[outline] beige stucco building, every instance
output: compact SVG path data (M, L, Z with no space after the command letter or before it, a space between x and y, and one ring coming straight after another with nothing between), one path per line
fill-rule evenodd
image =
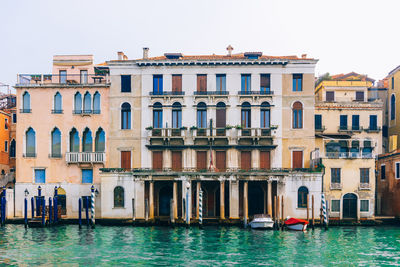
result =
M400 148L400 140L399 136L400 128L400 120L399 111L398 107L400 106L400 65L390 72L388 76L387 75L389 85L387 94L388 98L388 110L389 108L388 117L388 123L389 131L388 129L389 141L389 151L387 152L392 152Z

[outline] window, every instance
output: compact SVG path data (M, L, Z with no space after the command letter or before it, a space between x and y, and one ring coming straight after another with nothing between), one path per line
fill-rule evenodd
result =
M400 178L400 162L396 162L395 165L395 178L398 179Z
M181 171L182 169L182 152L180 151L172 151L172 170L175 171Z
M369 212L369 200L360 200L360 212Z
M196 154L196 166L198 171L205 170L207 169L207 152L205 151L197 151Z
M269 169L270 169L270 151L260 151L260 169L264 170Z
M261 104L260 117L260 127L263 128L270 128L270 105L268 102L264 102Z
M74 97L74 113L77 114L81 114L82 112L82 97L80 93L78 92L77 92Z
M299 102L295 102L293 105L293 113L292 117L293 120L292 125L294 129L298 129L303 128L303 114L302 104Z
M91 129L86 128L83 133L82 142L82 152L92 152L92 134L90 130Z
M340 184L341 182L341 168L331 168L331 183L335 183Z
M130 168L131 170L131 151L121 151L121 168L129 170Z
M322 130L322 115L320 114L315 114L315 130Z
M101 112L101 96L99 92L95 92L94 96L93 97L93 113L96 114L100 114Z
M27 92L26 91L23 95L23 108L22 113L29 113L31 112L30 107L30 94Z
M131 92L131 75L121 75L121 92Z
M225 135L226 119L226 107L225 103L221 102L218 102L216 106L216 118L217 136L219 133Z
M226 170L226 151L216 151L216 169L221 172Z
M293 74L293 79L292 77L293 81L292 89L295 93L295 91L302 91L302 83L303 75L301 74Z
M17 123L17 115L18 114L14 113L12 115L12 123Z
M356 91L356 101L364 101L364 92L362 91Z
M59 73L60 79L60 83L64 84L67 83L67 71L65 70L60 70Z
M172 128L181 128L182 126L182 108L180 103L176 102L172 105Z
M91 196L82 196L82 204L83 202L82 206L83 210L90 209L91 207Z
M241 151L241 170L250 170L251 168L251 151Z
M80 70L80 83L83 84L87 84L88 82L88 71L86 70Z
M265 93L266 93L270 92L270 74L261 74L260 77L260 92Z
M45 169L35 169L34 171L35 179L35 183L45 183L46 178L46 174Z
M153 127L156 128L162 128L163 126L163 115L162 104L158 102L153 105Z
M217 74L216 77L216 91L219 92L225 92L226 90L226 74Z
M87 113L91 113L91 94L88 92L86 92L84 96L84 113L89 114Z
M381 165L380 170L380 174L381 180L385 180L386 178L386 167L385 165Z
M197 105L197 127L200 128L206 128L207 126L207 107L205 103L203 102L202 102Z
M335 96L334 91L327 91L326 94L326 101L329 102L334 102Z
M161 75L153 75L153 94L156 95L162 95L163 93L163 76Z
M241 77L241 92L243 93L250 92L251 90L251 74L242 74Z
M5 129L8 129L8 119L5 119Z
M101 128L99 128L96 133L95 142L95 152L104 152L105 150L105 133L103 129Z
M8 152L8 141L6 140L4 144L4 148L5 150L3 151Z
M36 148L35 144L36 140L35 135L35 131L31 128L29 128L26 132L26 156L29 157L35 157L36 155Z
M172 74L172 92L175 93L182 92L182 75L178 74L174 74L173 76Z
M241 126L244 128L251 128L251 107L250 103L246 102L244 102L241 106Z
M377 127L377 115L370 115L369 128L371 130L375 130L379 129Z
M60 93L58 91L54 96L54 108L53 113L58 114L62 113L62 97Z
M390 108L391 113L390 117L392 121L393 120L395 119L396 106L395 108L396 102L394 93L391 97Z
M70 133L70 138L69 136L70 144L69 151L72 152L79 152L79 148L80 148L79 144L80 142L79 135L76 129L74 128L73 128Z
M365 158L372 158L372 148L371 144L372 145L370 140L365 140L363 146L362 153L362 157Z
M340 115L340 130L347 130L347 126L348 124L347 119L347 115Z
M14 139L13 139L10 144L10 157L15 158L16 150L16 143Z
M197 92L207 92L207 75L203 74L198 74L197 77Z
M161 151L153 151L152 153L153 157L152 160L152 165L154 170L162 170L163 166L163 152Z
M303 151L292 151L292 168L296 169L303 168Z
M114 189L114 208L123 208L124 206L124 191L123 187L119 186L116 186Z
M359 119L359 115L352 115L352 130L360 130Z
M93 170L91 169L82 169L82 183L91 183L89 184L93 183Z
M56 128L52 131L51 136L51 157L57 157L57 158L61 157L61 133L59 129L57 128Z
M391 81L391 88L394 89L394 76L392 76Z
M298 208L307 208L307 200L309 191L308 191L307 187L303 186L301 186L298 190Z
M121 129L131 129L131 106L130 104L125 102L125 103L122 104L121 109Z
M362 183L369 184L369 168L360 168L360 183Z
M331 212L340 212L340 200L331 200Z

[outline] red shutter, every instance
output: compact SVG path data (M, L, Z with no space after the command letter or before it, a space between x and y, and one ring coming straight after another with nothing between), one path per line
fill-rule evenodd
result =
M181 171L182 169L182 152L180 151L172 151L172 170L177 171Z
M131 151L121 151L121 168L126 169L131 169Z
M153 151L153 169L156 170L162 170L163 164L163 152L161 151Z
M216 165L217 171L225 171L226 169L226 151L216 151Z
M303 151L294 151L292 152L293 164L293 168L303 168Z
M251 168L251 152L249 151L242 151L241 154L241 169L244 170L250 170Z
M270 151L260 151L260 169L267 170L265 169L270 169Z
M197 170L206 170L207 168L207 152L205 151L197 151Z
M225 128L226 126L226 109L222 108L217 108L216 113L216 127L219 128Z
M197 77L197 91L200 92L206 92L207 90L207 75L203 74L198 74Z
M182 75L172 75L172 92L182 92Z

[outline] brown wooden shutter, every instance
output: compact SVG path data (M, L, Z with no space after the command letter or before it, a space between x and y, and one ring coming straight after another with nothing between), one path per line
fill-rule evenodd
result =
M182 75L172 75L172 92L182 92Z
M251 152L249 151L242 151L241 154L241 169L244 170L250 170L251 168Z
M121 151L121 168L126 169L131 169L131 151Z
M217 108L216 113L216 127L219 128L225 128L226 126L226 109L221 108Z
M226 151L216 151L216 167L218 171L225 171L226 169Z
M260 151L260 169L267 170L265 169L270 169L270 151Z
M260 78L260 86L263 87L270 88L270 75L268 74L262 74Z
M181 171L182 169L182 152L180 151L172 151L172 170L177 171Z
M326 101L330 102L334 101L334 91L328 91L330 92L326 92Z
M205 151L197 151L197 170L206 170L207 168L207 152Z
M163 152L161 151L153 151L153 160L152 165L153 163L153 169L156 170L162 170L163 164Z
M294 151L292 152L293 154L292 153L293 162L293 168L303 168L303 151Z
M197 91L200 92L206 92L207 90L207 75L203 74L198 74L197 77Z

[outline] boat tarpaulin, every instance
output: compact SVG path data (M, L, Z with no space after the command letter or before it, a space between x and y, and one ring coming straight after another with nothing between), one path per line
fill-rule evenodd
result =
M292 218L290 218L284 222L286 226L287 225L302 224L308 224L308 221L300 219Z

